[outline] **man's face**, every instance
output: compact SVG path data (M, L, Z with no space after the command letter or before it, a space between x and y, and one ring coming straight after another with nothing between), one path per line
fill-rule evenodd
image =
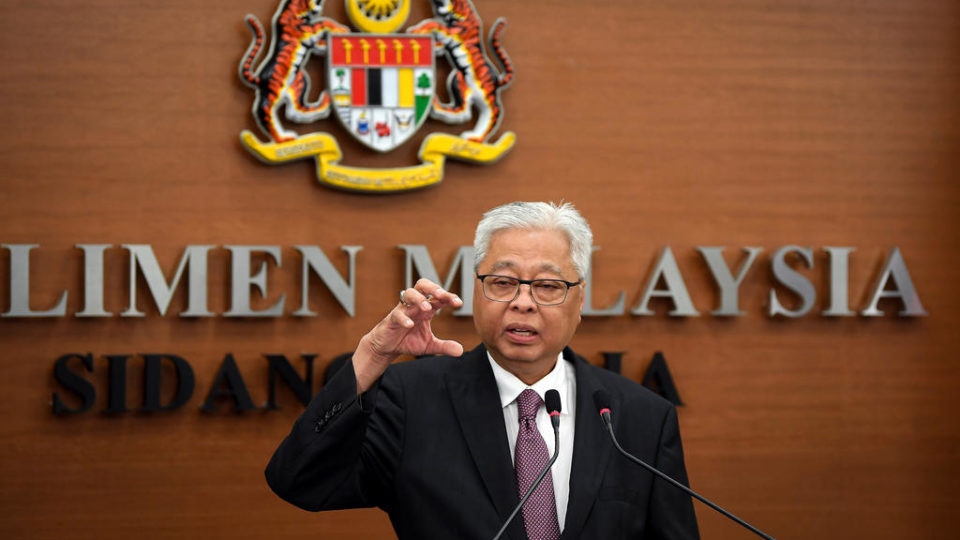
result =
M479 279L474 288L474 322L481 339L495 360L506 369L524 379L520 374L543 376L552 368L559 352L569 343L580 321L584 298L581 286L571 287L564 303L551 306L539 306L531 297L529 285L520 285L520 293L511 303L497 302L485 298ZM565 234L557 230L525 229L506 229L493 234L485 257L478 266L478 274L499 274L526 280L539 279L561 279L572 282L579 279L571 260L569 243Z

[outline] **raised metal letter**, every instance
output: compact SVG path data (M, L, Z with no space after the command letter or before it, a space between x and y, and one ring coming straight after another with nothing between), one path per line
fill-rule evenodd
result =
M213 316L213 313L207 310L207 252L215 246L209 245L188 245L185 249L170 284L168 285L151 246L147 245L121 245L130 252L130 269L129 273L130 289L130 303L128 309L120 314L125 317L141 317L145 314L137 309L136 293L137 289L137 268L139 267L161 315L165 315L174 292L183 274L184 269L189 265L188 284L188 303L187 310L181 313L180 317L202 317Z
M813 306L816 294L813 284L805 277L797 272L786 263L786 255L791 252L799 253L809 269L813 267L812 248L790 245L778 249L773 255L772 268L775 278L786 287L796 293L803 300L800 308L796 310L789 310L783 307L779 301L774 288L769 289L769 316L782 315L793 318L800 317L808 313Z
M742 249L747 255L746 260L742 262L735 278L731 273L723 257L724 247L696 247L707 263L720 292L720 307L711 313L716 316L737 316L746 314L738 309L738 289L750 267L758 254L763 250L759 247L746 247Z
M105 317L113 314L104 310L104 292L103 288L104 282L104 251L112 245L105 244L77 244L76 246L84 251L84 309L76 313L74 317Z
M349 282L343 279L320 248L316 246L294 246L302 254L302 303L300 309L294 312L294 316L316 316L317 314L309 309L308 292L310 270L314 271L321 279L344 309L351 317L355 316L355 254L364 248L360 246L341 246L341 250L347 253L349 258L348 272L349 276Z
M673 301L675 309L668 313L672 316L698 316L699 314L694 307L679 269L669 246L666 246L663 250L645 289L642 299L630 312L635 315L655 315L648 307L649 300L653 297L662 297L669 298ZM662 276L667 289L654 289Z
M590 265L588 268L584 286L584 305L581 314L584 316L603 316L622 315L625 311L625 300L626 296L624 291L620 291L615 302L611 307L601 309L592 307L592 254L601 248L598 246L592 246Z
M254 251L267 253L276 262L277 266L281 267L281 255L279 246L225 246L231 253L231 309L223 315L227 317L278 317L282 315L285 298L285 294L281 295L278 301L272 306L265 310L253 310L250 305L250 287L255 286L262 296L266 298L266 261L261 262L257 275L251 275L251 255Z
M853 316L857 314L848 308L848 266L849 254L856 248L850 247L827 247L822 248L829 253L830 269L830 305L828 309L822 312L822 316Z
M2 314L3 317L58 317L65 316L68 292L64 289L55 307L41 311L35 311L30 308L30 299L29 283L30 275L29 261L30 251L39 244L5 244L1 246L10 250L10 309Z
M903 316L925 316L929 313L924 309L917 294L908 271L898 247L894 247L889 254L874 286L870 301L861 314L865 316L882 316L884 312L878 309L877 304L881 298L900 298L904 309L897 314ZM884 290L891 277L896 288L889 290Z

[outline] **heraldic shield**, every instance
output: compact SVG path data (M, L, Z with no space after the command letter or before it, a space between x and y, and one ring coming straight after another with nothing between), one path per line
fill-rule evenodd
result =
M261 161L275 165L308 158L315 159L317 180L331 187L364 192L396 192L426 187L442 181L447 158L477 164L494 164L513 147L517 136L510 130L493 139L505 114L501 94L513 80L514 68L501 42L506 19L497 19L485 40L482 34L482 22L470 0L431 0L433 16L403 29L413 0L345 0L348 18L355 28L323 15L324 0L279 0L269 31L256 16L249 14L243 19L252 32L251 41L237 68L241 82L255 92L250 113L266 140L262 140L251 130L240 131L241 144ZM344 155L336 136L341 127L368 148L379 153L392 152L411 140L428 119L447 124L467 124L460 134L434 131L423 137L417 155L419 163L408 166L372 168L341 163ZM323 72L324 88L311 100L309 63L325 56ZM449 68L446 83L448 101L442 101L437 94L437 58L445 58ZM303 130L292 129L290 122L310 126Z
M435 85L434 41L432 36L412 36L408 34L388 34L378 35L365 34L359 35L332 35L328 37L328 84L337 116L350 134L370 148L380 152L389 152L409 139L420 127L428 116Z

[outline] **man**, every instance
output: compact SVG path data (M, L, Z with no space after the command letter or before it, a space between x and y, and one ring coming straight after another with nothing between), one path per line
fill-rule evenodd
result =
M615 453L593 402L594 393L603 389L612 396L615 432L626 449L679 481L687 483L676 413L671 404L631 381L585 362L567 347L580 321L593 236L588 225L571 204L511 203L487 212L478 225L475 240L474 322L482 344L464 355L460 343L436 338L429 323L440 309L461 307L462 299L425 279L401 293L401 302L361 340L351 361L311 401L269 463L265 474L272 489L286 500L309 511L377 506L387 512L400 539L489 539L494 536L553 453L554 436L542 401L547 389L558 389L562 403L559 459L506 531L505 539L698 538L691 498ZM433 356L390 365L399 355Z

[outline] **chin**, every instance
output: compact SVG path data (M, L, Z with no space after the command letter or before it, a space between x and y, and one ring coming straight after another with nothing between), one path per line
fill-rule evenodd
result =
M501 354L505 359L515 362L530 363L535 363L543 357L543 349L539 348L520 346L513 344L507 344L506 346L498 348Z

